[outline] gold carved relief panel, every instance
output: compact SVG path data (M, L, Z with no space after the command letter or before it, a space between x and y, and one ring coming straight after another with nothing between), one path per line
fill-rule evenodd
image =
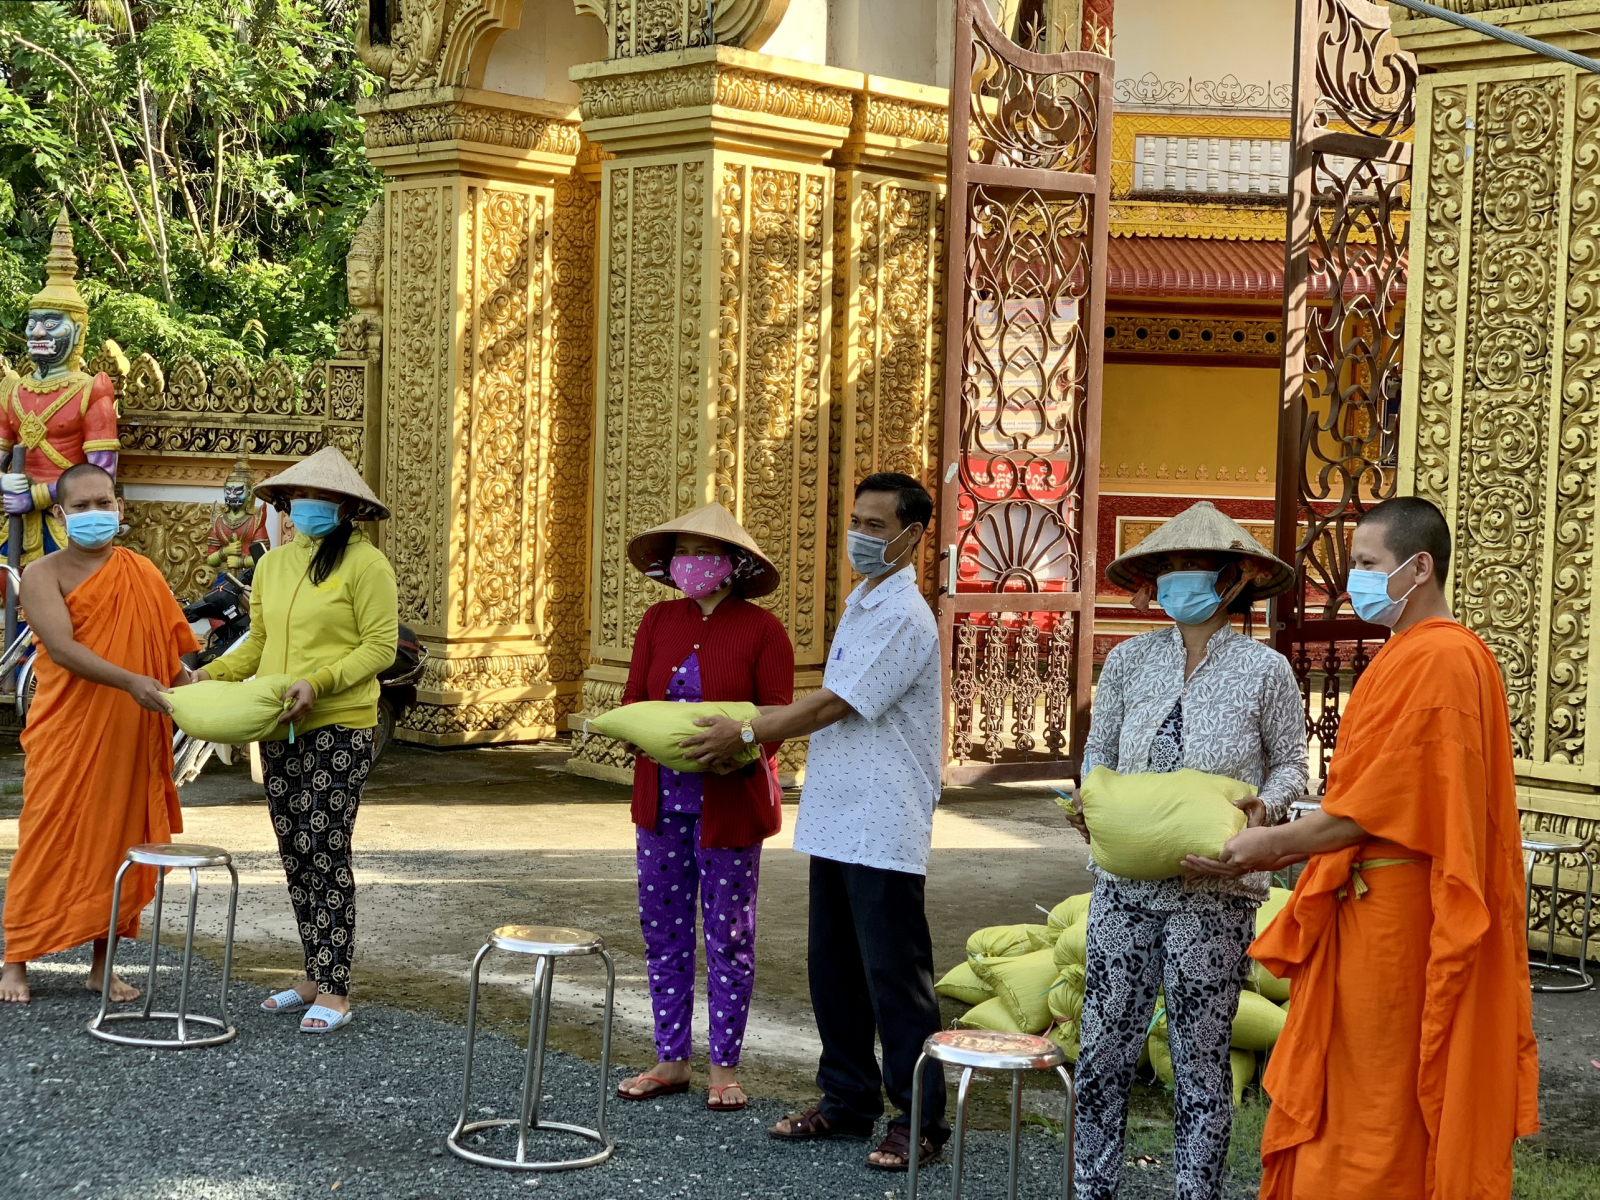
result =
M1596 648L1591 614L1594 563L1597 378L1600 373L1600 189L1593 174L1600 159L1600 79L1566 68L1543 66L1425 76L1420 85L1419 158L1428 168L1418 172L1411 259L1421 267L1421 293L1408 315L1414 358L1407 363L1401 487L1439 503L1450 518L1456 539L1450 586L1456 614L1494 650L1505 678L1519 772L1527 779L1600 784L1600 756L1587 753L1586 736L1600 701L1589 681Z

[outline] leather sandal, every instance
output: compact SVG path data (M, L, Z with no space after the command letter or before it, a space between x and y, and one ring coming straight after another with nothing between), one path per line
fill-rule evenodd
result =
M799 1114L791 1114L782 1119L789 1125L790 1132L781 1132L775 1127L769 1127L768 1134L781 1140L806 1141L845 1136L870 1136L871 1129L870 1125L863 1129L846 1129L837 1127L824 1116L819 1107L813 1106Z
M687 1093L690 1081L670 1082L649 1074L641 1074L632 1078L635 1083L647 1081L659 1085L656 1089L641 1093L629 1092L620 1083L616 1092L618 1098L629 1101L646 1101L665 1096Z
M870 1155L865 1161L867 1166L876 1170L892 1172L907 1172L910 1159L910 1133L908 1124L896 1122L890 1125L886 1136L873 1153L894 1155L902 1160L897 1164L874 1162ZM925 1136L919 1139L919 1168L937 1160L942 1155L942 1147L935 1144Z
M736 1081L726 1085L709 1085L706 1106L708 1110L715 1112L736 1112L744 1109L748 1102L748 1097L732 1104L723 1100L723 1095L727 1090L736 1088L743 1092L742 1085Z

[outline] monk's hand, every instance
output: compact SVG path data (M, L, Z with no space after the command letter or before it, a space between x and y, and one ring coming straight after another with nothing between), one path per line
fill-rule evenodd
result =
M1268 815L1264 802L1254 795L1233 801L1234 806L1239 808L1247 814L1247 828L1253 828L1267 825Z
M1275 869L1282 860L1283 856L1276 846L1277 838L1274 830L1266 827L1248 827L1227 841L1219 857L1219 865L1228 868L1230 874L1244 874L1249 872Z
M716 764L724 760L732 760L744 747L741 723L726 717L701 717L693 723L705 731L680 743L680 747L687 757L699 762L703 768L714 769Z
M134 675L128 685L126 690L141 707L147 710L170 715L172 711L171 705L164 695L170 689L151 677Z
M279 724L290 724L298 720L310 711L315 701L315 695L311 684L306 680L299 680L286 689L282 699L290 701L290 705L280 718Z

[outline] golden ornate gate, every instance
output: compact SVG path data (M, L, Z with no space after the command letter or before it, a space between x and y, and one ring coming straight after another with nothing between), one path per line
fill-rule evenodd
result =
M1094 53L1041 54L1016 45L996 26L981 0L956 0L949 171L944 434L939 509L943 570L939 617L946 662L947 783L990 778L1049 778L1075 774L1087 727L1092 671L1098 462L1106 249L1111 157L1112 61Z
M1336 738L1342 699L1388 632L1354 617L1345 598L1349 537L1361 515L1370 505L1395 494L1401 394L1403 321L1416 63L1392 40L1387 6L1359 0L1301 0L1297 20L1296 75L1284 300L1284 349L1275 524L1276 553L1297 568L1296 588L1272 603L1273 644L1289 658L1301 686L1313 749L1313 781L1320 785ZM1312 274L1326 275L1327 304L1309 303Z

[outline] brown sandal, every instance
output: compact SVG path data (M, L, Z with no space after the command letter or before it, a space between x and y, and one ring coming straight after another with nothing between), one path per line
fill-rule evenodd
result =
M743 1110L747 1106L748 1097L735 1103L725 1102L723 1098L725 1092L730 1089L737 1088L743 1093L742 1085L736 1081L726 1085L709 1085L706 1106L708 1110L715 1112L735 1112Z
M837 1128L823 1116L819 1107L812 1106L800 1114L792 1114L782 1119L790 1126L790 1132L781 1132L775 1127L769 1128L769 1135L784 1140L813 1140L843 1136L870 1136L871 1127L859 1130Z
M910 1134L908 1124L896 1122L890 1125L886 1136L873 1153L893 1155L902 1160L899 1164L888 1164L876 1162L868 1155L866 1166L876 1170L892 1172L907 1172L910 1159ZM926 1136L919 1138L919 1168L938 1159L942 1153L942 1147L936 1145Z

